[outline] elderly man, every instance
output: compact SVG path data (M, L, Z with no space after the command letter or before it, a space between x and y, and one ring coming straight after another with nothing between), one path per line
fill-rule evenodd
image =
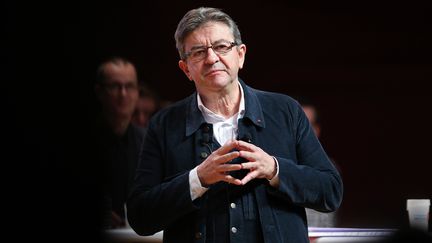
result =
M179 23L175 35L176 43L180 56L179 67L196 86L196 93L160 112L152 118L143 145L133 191L128 201L128 216L130 224L137 233L147 235L164 230L164 242L214 242L245 242L252 243L275 242L308 242L308 231L304 207L327 212L337 209L341 202L343 189L341 178L320 144L300 106L296 101L285 95L256 90L245 84L238 76L238 72L244 66L246 47L242 42L238 27L228 15L218 9L204 7L188 11Z

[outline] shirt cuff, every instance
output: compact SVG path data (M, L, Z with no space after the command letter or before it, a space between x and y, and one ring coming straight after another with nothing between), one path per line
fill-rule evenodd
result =
M276 169L276 173L274 177L273 178L269 180L269 184L274 187L278 187L279 185L279 164L277 159L273 156L272 156L275 162Z
M189 172L189 177L190 193L192 201L199 197L201 197L208 189L209 188L202 187L201 183L197 174L197 169L196 167Z

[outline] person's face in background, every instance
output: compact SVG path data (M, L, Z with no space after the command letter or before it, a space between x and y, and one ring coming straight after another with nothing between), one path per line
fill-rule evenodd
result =
M96 90L101 103L105 112L118 118L131 117L135 109L138 98L138 84L136 71L133 65L129 63L113 64L115 63L106 63L104 69L104 74L105 78L102 84L96 85Z
M314 107L305 105L302 107L304 111L306 116L311 124L316 136L319 138L320 136L321 129L318 123L317 122L316 112Z
M156 110L156 102L153 98L149 97L139 97L134 114L133 113L132 121L135 125L143 127L147 127L150 118Z
M200 94L211 92L218 92L224 89L238 80L238 72L243 66L246 50L246 46L242 44L238 46L235 46L228 52L224 54L217 54L210 48L206 49L206 57L202 60L196 62L187 58L179 61L179 66L184 72L189 79L194 81L197 89ZM226 42L234 42L234 37L228 26L222 23L216 22L209 22L192 32L185 38L184 47L186 53L198 47L207 47L217 43Z

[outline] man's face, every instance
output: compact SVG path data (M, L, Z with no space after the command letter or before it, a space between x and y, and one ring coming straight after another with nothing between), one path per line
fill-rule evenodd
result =
M116 117L130 117L134 111L138 97L138 82L135 68L130 64L119 64L109 63L105 65L104 72L106 77L102 84L97 86L97 92L100 100L105 111Z
M202 60L196 61L189 57L184 60L179 60L179 66L184 72L189 79L194 81L197 89L199 93L204 94L210 92L217 92L227 88L234 85L238 79L238 72L243 66L246 50L246 46L242 43L241 45L235 46L231 50L224 54L218 54L211 48L205 49L205 56ZM229 43L234 42L234 38L229 27L222 23L216 22L210 22L190 33L185 40L184 47L186 53L205 47L214 46L220 43Z

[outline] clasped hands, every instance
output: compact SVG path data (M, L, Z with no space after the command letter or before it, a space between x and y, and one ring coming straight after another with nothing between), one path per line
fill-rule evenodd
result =
M207 187L220 181L224 181L231 184L239 185L243 185L256 178L261 178L272 179L276 173L276 165L273 157L268 154L260 148L252 144L243 141L231 140L208 156L197 168L197 173L203 187ZM249 170L245 177L240 180L231 176L228 172L240 170L245 169ZM239 164L231 164L227 162L239 157L245 158L246 162Z

